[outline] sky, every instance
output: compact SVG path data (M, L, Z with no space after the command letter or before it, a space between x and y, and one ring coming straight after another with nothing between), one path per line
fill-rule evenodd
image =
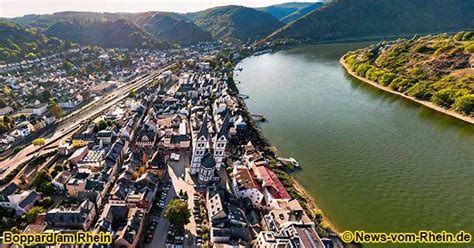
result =
M106 12L133 12L156 11L169 11L183 13L197 11L216 6L231 5L241 5L251 7L258 7L287 2L293 1L300 2L316 2L317 0L306 0L301 1L295 0L173 0L85 0L0 0L0 17L12 17L21 16L27 14L48 14L61 11L83 11Z

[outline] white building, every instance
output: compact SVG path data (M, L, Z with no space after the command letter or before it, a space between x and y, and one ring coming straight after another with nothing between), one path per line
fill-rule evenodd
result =
M251 172L250 170L244 167L245 168L234 168L233 177L233 181L232 185L235 196L240 199L247 198L251 200L252 204L255 208L262 209L267 207L262 203L264 196L262 188L259 184L255 176Z
M201 165L201 160L205 154L207 149L209 148L209 137L208 122L208 118L205 114L202 124L193 144L194 144L194 149L192 157L191 166L191 174L196 175L199 171L199 169Z
M218 170L220 169L224 161L226 154L225 156L225 151L227 144L229 140L229 132L230 117L229 113L227 113L221 126L220 129L215 138L214 147L214 157L216 161L216 166Z

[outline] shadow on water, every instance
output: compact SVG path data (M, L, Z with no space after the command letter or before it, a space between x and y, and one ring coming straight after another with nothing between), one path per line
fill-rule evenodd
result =
M357 90L365 94L372 100L376 100L392 104L392 103L396 103L406 108L416 111L421 119L429 121L435 124L434 126L440 130L455 129L459 131L460 137L467 138L471 138L474 134L474 126L470 124L432 109L421 105L415 102L374 87L351 76L347 71L342 68L340 69L344 71L344 78L350 81L352 89Z
M342 68L340 69L345 71L344 72L344 78L351 82L351 86L353 90L358 90L363 93L364 93L372 100L381 100L384 102L393 103L398 101L398 97L391 94L380 89L374 87L353 77L346 71Z

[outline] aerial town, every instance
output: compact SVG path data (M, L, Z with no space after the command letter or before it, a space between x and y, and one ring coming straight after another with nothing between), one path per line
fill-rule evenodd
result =
M190 48L157 52L144 50L131 52L126 50L84 48L29 61L2 66L1 76L4 80L1 112L3 119L2 147L0 204L2 229L20 233L71 233L83 231L112 233L113 244L91 246L100 247L336 247L330 230L326 231L321 223L321 213L307 207L302 196L292 188L285 170L288 165L271 154L255 124L255 118L249 113L232 77L234 63L243 55L236 52L224 57L221 51L237 51L231 45L208 43Z

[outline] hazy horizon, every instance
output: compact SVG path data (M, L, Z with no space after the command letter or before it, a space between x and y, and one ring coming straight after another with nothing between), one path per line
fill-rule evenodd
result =
M290 2L319 2L323 0L304 1L290 0L203 0L184 0L180 1L160 0L81 0L71 0L67 1L61 0L46 0L42 1L34 0L0 0L0 17L17 17L29 14L51 14L56 12L69 11L111 12L128 12L133 13L151 11L165 11L182 13L198 11L213 7L229 5L241 5L249 7L261 7Z

